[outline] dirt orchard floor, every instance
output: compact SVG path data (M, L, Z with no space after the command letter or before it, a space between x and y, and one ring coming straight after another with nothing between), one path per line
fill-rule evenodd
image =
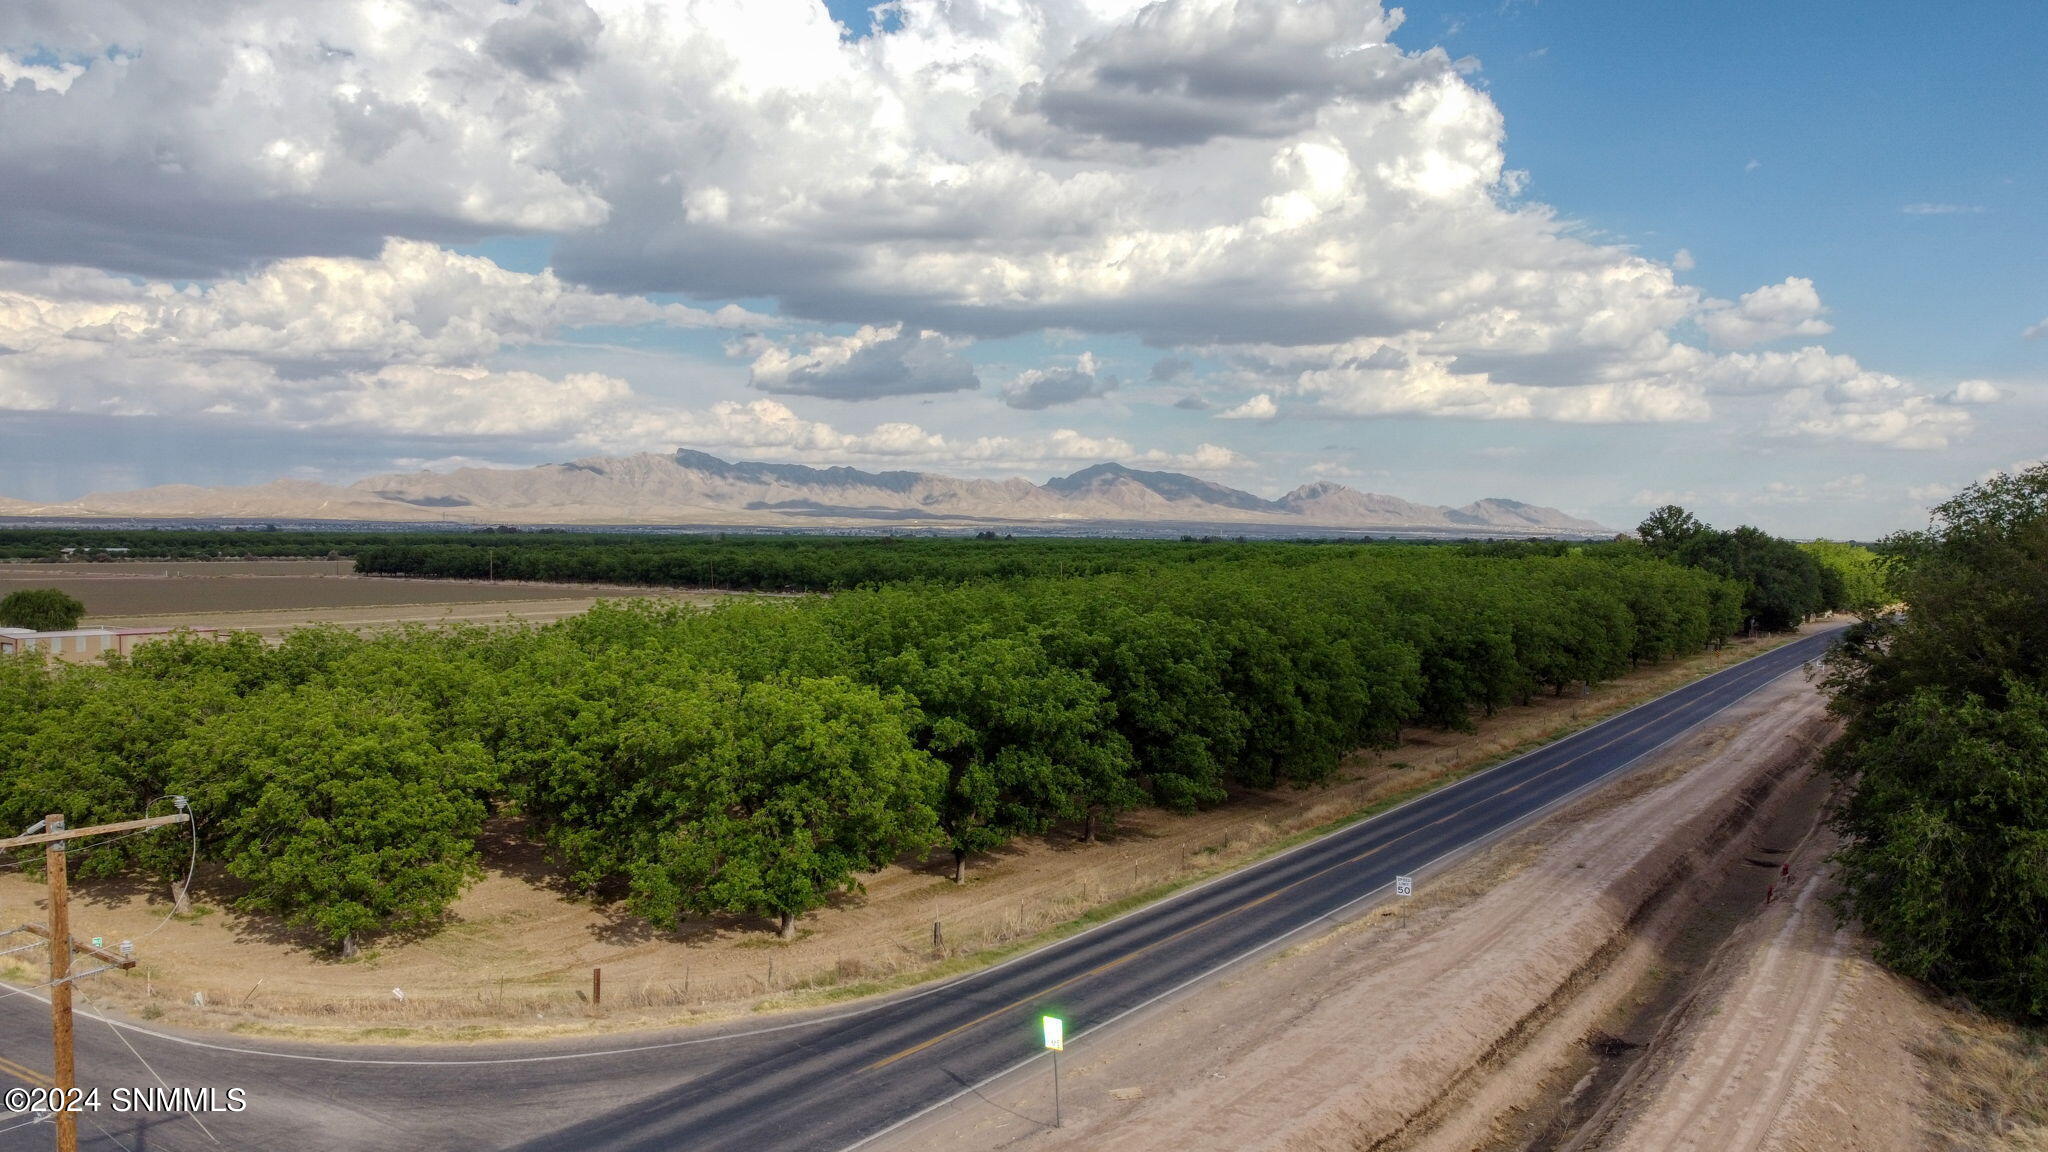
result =
M1780 641L1733 642L1722 652L1640 671L1584 696L1543 697L1482 723L1476 734L1412 731L1396 751L1355 756L1333 786L1248 794L1217 810L1182 817L1155 811L1133 813L1092 846L1067 834L1024 842L970 862L969 884L954 886L943 854L867 876L866 890L803 918L798 941L778 943L768 923L738 918L689 922L673 932L562 890L540 852L506 823L495 825L484 878L459 899L445 928L420 940L376 940L362 959L339 963L300 934L228 909L232 891L204 872L194 891L202 915L168 920L165 892L112 882L79 882L72 920L81 934L136 940L143 961L132 974L95 978L94 998L149 1017L185 1025L377 1040L576 1033L672 1023L768 1008L806 1005L961 970L1028 943L1083 916L1244 862L1298 835L1453 777L1647 699ZM0 920L40 915L39 889L24 877L0 877ZM592 967L603 968L603 1009L588 1004ZM934 948L933 923L942 925L943 946Z
M1789 789L1805 789L1815 747L1832 732L1817 692L1795 675L1765 689L1636 773L1421 886L1418 894L1154 1008L1097 1040L1084 1039L1063 1058L1065 1127L1051 1130L1049 1087L1043 1062L979 1090L892 1135L882 1146L900 1150L1116 1147L1122 1152L1210 1149L1322 1150L1409 1147L1464 1149L1492 1145L1509 1117L1546 1083L1547 1058L1524 1068L1516 1058L1527 1049L1572 1046L1633 981L1602 987L1606 972L1649 970L1657 963L1656 932L1691 915L1695 880L1760 882L1762 871L1745 864L1755 812Z

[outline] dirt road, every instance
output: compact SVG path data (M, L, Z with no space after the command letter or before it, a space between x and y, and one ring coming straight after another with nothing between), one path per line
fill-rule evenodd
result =
M1646 1063L1640 1086L1621 1095L1611 1130L1595 1147L1646 1152L1878 1152L1926 1147L1919 1108L1922 1074L1909 1049L1926 1027L1927 1009L1900 982L1871 963L1854 928L1841 925L1826 901L1836 890L1824 863L1837 842L1821 830L1791 858L1779 888L1785 895L1730 937L1708 978Z

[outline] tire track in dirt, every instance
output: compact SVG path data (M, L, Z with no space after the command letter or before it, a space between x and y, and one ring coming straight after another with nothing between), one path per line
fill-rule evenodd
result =
M1602 1147L1615 1150L1707 1150L1737 1152L1765 1152L1786 1146L1783 1123L1811 1090L1832 1056L1831 1039L1855 975L1844 962L1853 937L1826 902L1835 887L1821 866L1835 841L1823 831L1803 845L1792 862L1795 870L1817 869L1798 884L1797 896L1777 904L1732 939L1721 963L1736 962L1730 971L1708 980L1719 988L1693 1003L1675 1044Z

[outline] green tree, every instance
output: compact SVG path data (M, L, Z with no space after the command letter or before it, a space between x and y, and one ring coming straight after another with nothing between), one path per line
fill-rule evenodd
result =
M1847 727L1829 761L1854 787L1841 815L1846 906L1870 927L1882 958L1913 975L1971 996L1986 1007L2032 1021L2048 1020L2048 465L1974 485L1935 509L1928 530L1891 536L1878 549L1889 565L1890 587L1908 605L1905 614L1867 617L1830 657L1828 686Z
M1040 646L1028 639L938 635L919 648L882 659L871 673L879 684L908 692L925 716L920 742L947 770L937 815L954 857L955 881L964 881L967 856L997 847L1017 835L1042 833L1056 822L1086 818L1091 790L1101 791L1102 782L1128 775L1131 759L1128 744L1112 728L1114 711L1100 683L1051 661Z
M78 826L133 819L152 807L160 815L167 795L186 794L204 819L222 810L234 793L238 775L233 766L189 760L178 745L194 729L241 705L239 685L221 670L164 660L171 651L204 642L168 640L141 650L163 663L164 675L149 675L135 666L61 665L45 669L30 661L0 660L0 730L0 764L7 765L0 794L0 827L19 827L56 810ZM165 880L181 878L188 868L190 841L184 834L112 838L80 857L75 869L82 878L102 877L137 865Z
M1833 606L1852 612L1874 611L1892 602L1883 560L1876 552L1862 546L1823 539L1803 543L1798 546L1832 574L1839 585L1839 593Z
M77 599L58 589L48 588L32 588L15 591L0 599L0 627L24 628L39 631L62 631L75 628L85 613L85 606Z
M1879 958L1911 976L1965 993L1981 1004L2031 1020L2048 1019L2048 693L2017 680L2006 683L2002 708L1977 697L1924 688L1879 710L1843 762L1856 771L1857 787L1839 819L1856 837L1840 855L1849 906L1876 934Z
M933 808L942 780L941 768L911 743L903 703L839 678L722 687L714 716L719 731L691 758L674 766L668 785L675 812L628 868L635 908L659 921L687 910L760 914L777 918L781 938L794 938L797 917L823 903L833 892L859 889L858 874L875 871L905 852L926 850L937 834Z
M1638 525L1637 535L1644 545L1657 555L1666 557L1675 556L1711 529L1689 511L1674 504L1667 504L1655 510Z
M503 800L577 884L659 918L713 912L770 915L785 927L892 855L945 842L957 858L1069 824L1083 835L1140 802L1181 810L1227 801L1232 791L1321 782L1358 748L1391 746L1405 724L1452 726L1544 686L1560 692L1727 636L1753 586L1659 560L1638 544L1461 547L1243 542L654 539L494 533L408 541L384 557L390 570L839 590L833 597L728 602L711 609L648 600L610 604L548 627L418 628L366 637L335 629L298 629L272 647L249 635L157 643L99 667L0 660L0 813L126 819L171 793L189 795L205 820L201 850L250 882L250 902L345 941L380 928L431 923L471 873L484 805ZM140 836L94 850L80 871L140 868L183 875L184 843ZM1775 557L1778 543L1751 530L1726 535L1749 556Z
M1677 554L1683 563L1745 584L1744 611L1762 630L1781 631L1796 627L1808 616L1833 608L1841 593L1839 581L1831 583L1828 571L1795 544L1751 526L1741 526L1730 532L1708 531L1696 537Z
M481 869L475 843L486 813L483 797L492 779L489 759L476 741L442 731L400 701L327 687L307 690L271 689L193 733L180 751L189 758L233 765L245 774L244 795L232 811L219 814L229 872L250 885L242 905L312 929L351 955L359 936L372 931L430 926Z

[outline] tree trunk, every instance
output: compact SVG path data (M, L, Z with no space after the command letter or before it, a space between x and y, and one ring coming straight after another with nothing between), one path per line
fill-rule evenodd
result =
M963 850L957 848L953 850L954 868L953 881L957 884L964 884L966 876L966 865L967 853Z
M358 954L359 950L354 934L346 934L341 943L341 955L343 959L354 959Z
M188 915L192 912L187 886L182 882L172 882L170 886L173 903L173 915Z
M1098 822L1097 813L1091 808L1084 817L1084 824L1083 843L1092 844L1097 843L1097 830Z
M781 940L793 940L796 935L796 919L794 913L784 910L780 915L779 929L778 934Z

